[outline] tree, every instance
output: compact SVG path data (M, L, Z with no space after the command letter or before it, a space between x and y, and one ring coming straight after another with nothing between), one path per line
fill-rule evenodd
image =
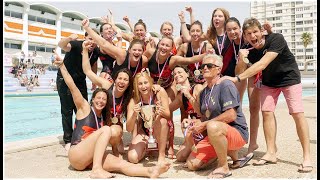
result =
M311 43L312 39L312 37L310 33L308 32L304 32L303 34L302 32L301 39L302 40L304 47L304 69L305 73L307 70L306 55L306 47L309 46L307 45Z

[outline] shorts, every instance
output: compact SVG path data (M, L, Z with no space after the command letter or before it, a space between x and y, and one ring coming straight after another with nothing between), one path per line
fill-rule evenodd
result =
M275 112L274 111L277 104L278 98L280 94L280 92L282 92L286 100L289 111L290 114L295 113L304 112L304 110L302 102L302 83L294 85L289 86L276 88L270 87L263 85L261 89L261 95L260 93L261 101L261 111Z
M207 136L196 145L197 151L196 153L192 151L190 155L200 160L204 163L206 163L212 159L217 158L217 155L213 146L210 144L208 136ZM229 125L228 126L227 133L226 137L228 142L228 145L227 150L238 150L243 147L246 143L244 139L242 137L239 131L235 128Z

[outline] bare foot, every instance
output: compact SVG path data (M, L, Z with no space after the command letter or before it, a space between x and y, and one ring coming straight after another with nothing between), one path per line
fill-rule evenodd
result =
M166 162L161 162L163 163L158 163L156 166L152 167L150 167L148 171L149 173L149 177L152 178L156 178L160 176L162 174L166 172L167 172L170 167L170 163Z
M109 172L104 170L101 168L97 169L92 169L91 173L90 174L90 178L99 179L107 178L111 178L115 177L115 175L110 173Z
M208 175L208 178L224 178L228 177L232 175L231 171L228 168L220 167L218 168L217 168Z

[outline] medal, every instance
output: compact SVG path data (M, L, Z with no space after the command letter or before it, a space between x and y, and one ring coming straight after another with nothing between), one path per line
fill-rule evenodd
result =
M176 86L176 90L179 91L180 91L182 86L180 85L182 84L177 84Z
M144 127L148 129L149 127L150 129L148 122L144 122Z
M194 143L193 146L191 148L192 152L197 153L197 149Z
M159 78L157 82L158 85L161 85L162 83L162 79Z
M209 110L208 109L205 111L205 115L208 119L209 118L211 114Z
M200 70L196 69L194 72L195 77L196 76L199 76L200 74Z
M117 117L113 117L111 120L113 124L119 123L118 122L118 118Z

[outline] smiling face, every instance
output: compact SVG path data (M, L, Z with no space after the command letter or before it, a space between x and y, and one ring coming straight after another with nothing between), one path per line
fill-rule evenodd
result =
M137 83L138 91L142 94L140 95L145 95L149 94L149 93L151 90L152 85L148 79L149 78L147 78L144 76L140 76L137 81Z
M241 31L240 26L236 23L238 22L231 21L226 24L226 29L227 35L230 40L234 40L242 38L241 37Z
M124 72L120 72L115 80L114 85L116 89L116 91L121 92L119 93L124 93L128 87L129 85L129 76L128 74Z
M139 61L139 60L141 57L143 53L143 48L142 44L141 44L137 42L138 43L134 43L129 50L130 56L130 62L131 60L134 61Z
M114 33L114 31L111 25L109 24L104 24L102 27L101 31L102 30L101 32L100 32L103 38L105 39L109 39L113 37Z
M161 28L161 34L165 36L172 36L173 30L173 28L170 24L164 23Z
M189 75L188 74L182 67L175 67L173 71L174 80L175 80L177 84L183 84L187 79Z
M173 45L173 40L169 38L165 37L163 38L162 38L158 44L158 51L160 56L169 56L171 51L172 51Z
M189 32L190 32L191 39L194 41L199 41L200 37L202 34L203 33L202 30L201 26L198 24L193 24L191 27Z
M204 58L201 67L203 76L207 81L211 81L214 78L220 75L222 67L219 66L218 61L214 56L208 56L208 58ZM216 54L215 56L217 56Z
M139 24L134 27L134 32L135 36L139 37L140 40L144 40L146 36L146 30L143 25Z
M107 95L104 91L100 91L99 93L98 91L92 99L92 105L96 110L100 111L104 110L102 109L105 108L107 103Z
M85 40L89 42L90 43L91 43L90 47L88 49L89 52L93 51L93 49L97 47L97 45L93 39L90 35L87 35L85 38Z

